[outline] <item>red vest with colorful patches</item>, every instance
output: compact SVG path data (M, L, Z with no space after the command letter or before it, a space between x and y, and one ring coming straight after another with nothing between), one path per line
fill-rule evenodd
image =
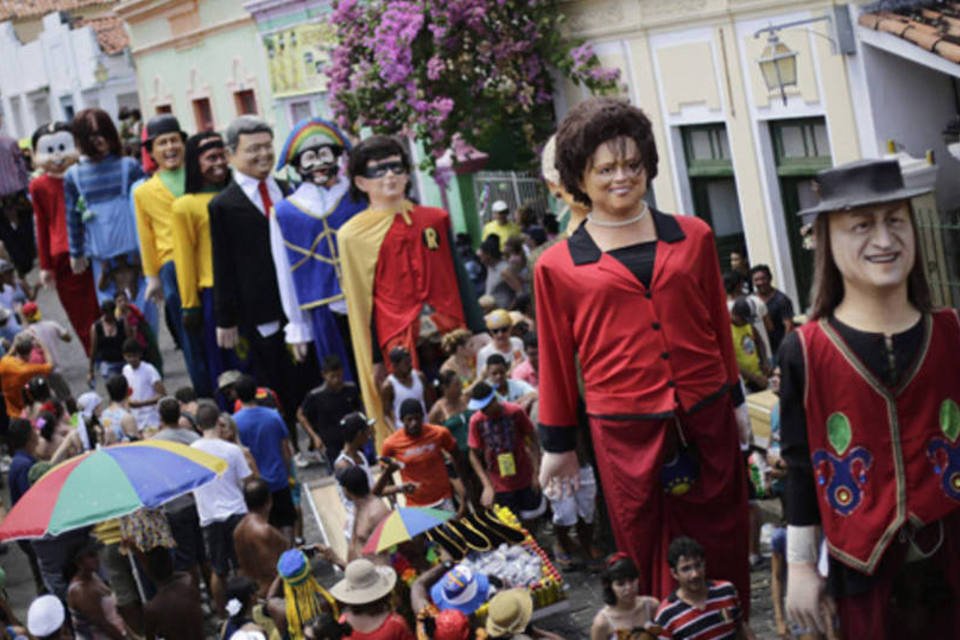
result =
M832 556L862 573L872 574L896 533L907 521L919 525L936 522L960 506L960 365L960 319L954 310L941 310L924 317L924 337L919 356L895 390L887 387L868 370L825 319L799 328L805 358L807 431L823 529Z

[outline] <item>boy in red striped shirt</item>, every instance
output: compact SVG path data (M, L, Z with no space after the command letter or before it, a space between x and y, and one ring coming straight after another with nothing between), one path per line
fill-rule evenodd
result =
M699 543L688 537L683 536L672 540L668 550L668 562L671 573L679 586L660 606L652 624L660 639L689 640L722 640L745 639L752 640L753 634L743 620L739 598L735 587L729 581L707 580L704 549Z

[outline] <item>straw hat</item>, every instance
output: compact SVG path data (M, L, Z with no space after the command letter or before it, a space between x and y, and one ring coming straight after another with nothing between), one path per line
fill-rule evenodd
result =
M220 374L217 380L218 390L222 391L224 388L234 384L239 381L242 376L241 372L236 370L229 370Z
M533 611L533 602L529 590L520 588L499 592L490 600L485 628L488 634L495 637L521 633L525 630L531 619Z
M345 571L345 577L329 591L339 601L348 605L360 605L374 602L389 594L394 588L397 577L393 568L375 565L367 559L361 558L353 561L348 564Z

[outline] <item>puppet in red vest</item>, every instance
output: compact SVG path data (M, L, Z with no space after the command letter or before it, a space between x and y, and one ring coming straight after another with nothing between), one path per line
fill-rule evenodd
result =
M929 190L906 187L896 160L864 160L821 172L817 179L821 204L801 212L807 222L813 220L816 246L814 291L810 321L786 339L780 350L782 449L789 466L787 502L788 615L804 627L840 631L843 638L949 638L960 628L960 434L960 319L954 309L932 309L910 199Z
M67 169L77 161L78 155L70 126L62 122L54 122L42 126L32 135L32 146L36 165L43 170L43 174L32 180L29 189L35 217L37 246L42 281L45 286L55 285L59 299L87 354L90 347L90 328L99 315L99 311L92 273L88 270L77 274L71 270L65 208L63 177Z

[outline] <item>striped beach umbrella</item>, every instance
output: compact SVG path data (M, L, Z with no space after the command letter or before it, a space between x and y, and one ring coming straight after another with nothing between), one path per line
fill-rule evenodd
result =
M223 459L188 446L168 441L149 440L104 447L67 460L48 471L20 498L0 524L0 540L28 539L58 534L128 514L144 507L157 507L210 481L225 471L227 464Z

